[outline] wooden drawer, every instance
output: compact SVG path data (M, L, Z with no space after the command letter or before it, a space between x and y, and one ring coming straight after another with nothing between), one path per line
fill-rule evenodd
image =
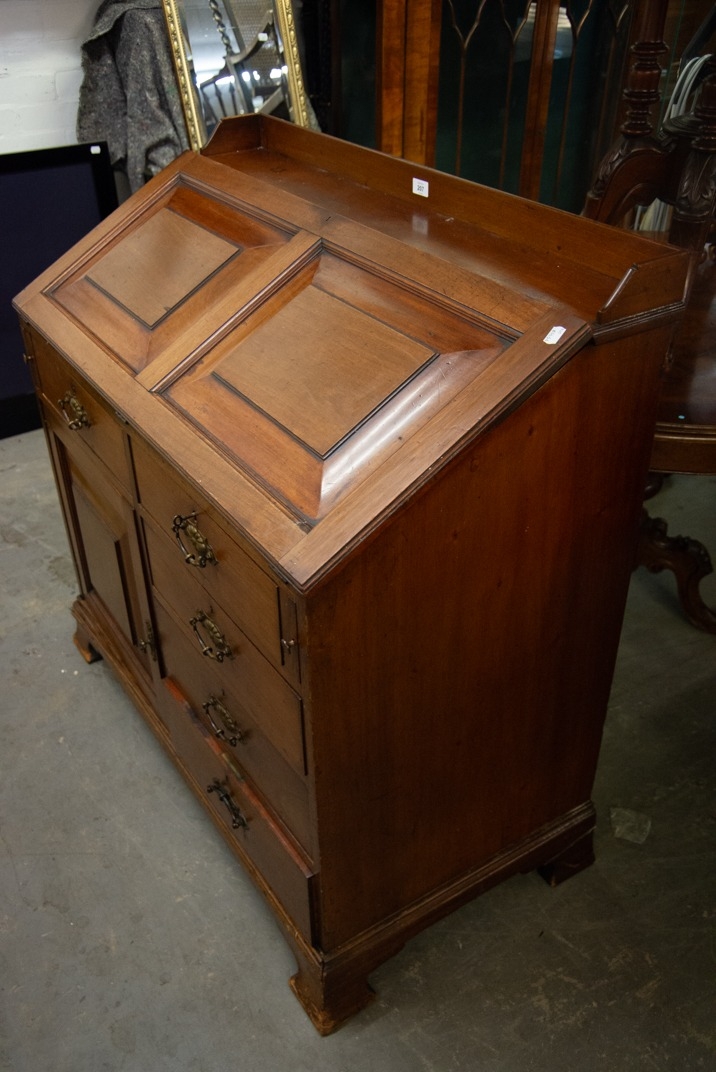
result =
M195 575L209 594L221 603L231 593L231 615L240 627L275 665L297 686L300 680L295 607L282 589L228 533L220 521L218 513L195 488L185 481L143 441L132 439L135 474L140 502L157 524L157 529L166 537L176 564L176 575ZM190 537L191 527L198 531L199 548L203 547L201 540L205 540L210 550L206 559Z
M176 563L164 541L157 536L152 526L145 522L144 527L151 578L157 602L170 608L197 657L209 667L214 681L240 701L242 708L295 770L301 773L305 772L302 701L300 697L280 675L221 606L211 600L207 592L188 574L176 578ZM165 661L166 673L173 673L172 667ZM217 629L220 639L213 638L210 632ZM163 652L163 639L159 636L159 647Z
M292 745L292 763L271 743L240 699L225 687L225 682L215 666L196 649L164 608L157 602L155 609L158 634L166 673L174 682L198 719L202 721L207 731L222 742L222 747L235 758L239 766L306 850L310 849L311 842L307 784L303 772L303 752L299 753L300 737L295 732L287 738Z
M125 426L121 419L92 387L59 355L44 340L36 338L35 353L36 367L43 398L48 408L58 419L58 430L67 439L72 436L91 449L104 464L125 491L132 495L133 487L126 446Z
M172 725L172 740L177 758L233 847L258 883L278 901L302 933L311 940L311 895L313 871L302 855L275 823L228 756L196 717L172 682L167 681L162 705L172 709L164 716Z

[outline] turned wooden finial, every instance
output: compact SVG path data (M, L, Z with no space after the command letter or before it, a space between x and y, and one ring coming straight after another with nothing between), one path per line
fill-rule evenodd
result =
M629 70L627 85L622 95L627 108L625 120L621 127L622 134L630 138L651 136L654 128L651 118L652 106L660 100L660 87L661 71L660 58L668 49L663 39L668 0L659 0L640 5L639 19L635 32L635 41L630 51L634 58Z

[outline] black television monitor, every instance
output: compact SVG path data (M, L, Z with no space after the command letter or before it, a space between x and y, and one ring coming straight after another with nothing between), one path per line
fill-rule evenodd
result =
M28 284L117 207L118 201L114 176L105 143L94 143L27 151L0 155L0 411L0 439L40 427L39 413L34 397L31 378L23 359L23 343L12 299Z

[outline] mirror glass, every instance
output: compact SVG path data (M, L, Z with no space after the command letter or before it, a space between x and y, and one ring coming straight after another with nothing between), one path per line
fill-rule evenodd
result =
M306 92L301 64L301 43L296 0L164 0L165 16L182 97L190 144L195 150L204 144L222 118L234 115L257 113L270 114L318 129Z

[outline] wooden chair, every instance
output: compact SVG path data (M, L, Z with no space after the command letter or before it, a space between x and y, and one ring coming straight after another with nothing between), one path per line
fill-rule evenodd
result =
M621 225L637 208L657 198L674 208L666 240L693 252L692 266L684 297L685 313L675 335L658 410L647 497L659 489L665 473L716 474L716 259L708 242L713 237L716 200L716 55L705 62L695 104L688 114L665 121L658 133L653 132L649 112L659 98L659 55L663 50L664 4L649 5L639 42L633 47L634 60L624 95L628 114L619 139L602 163L586 202L584 214L594 219ZM669 536L666 520L651 517L644 510L637 562L654 572L667 568L674 572L683 609L693 625L716 634L716 612L706 605L699 591L700 581L713 570L709 554L701 542L684 536Z

